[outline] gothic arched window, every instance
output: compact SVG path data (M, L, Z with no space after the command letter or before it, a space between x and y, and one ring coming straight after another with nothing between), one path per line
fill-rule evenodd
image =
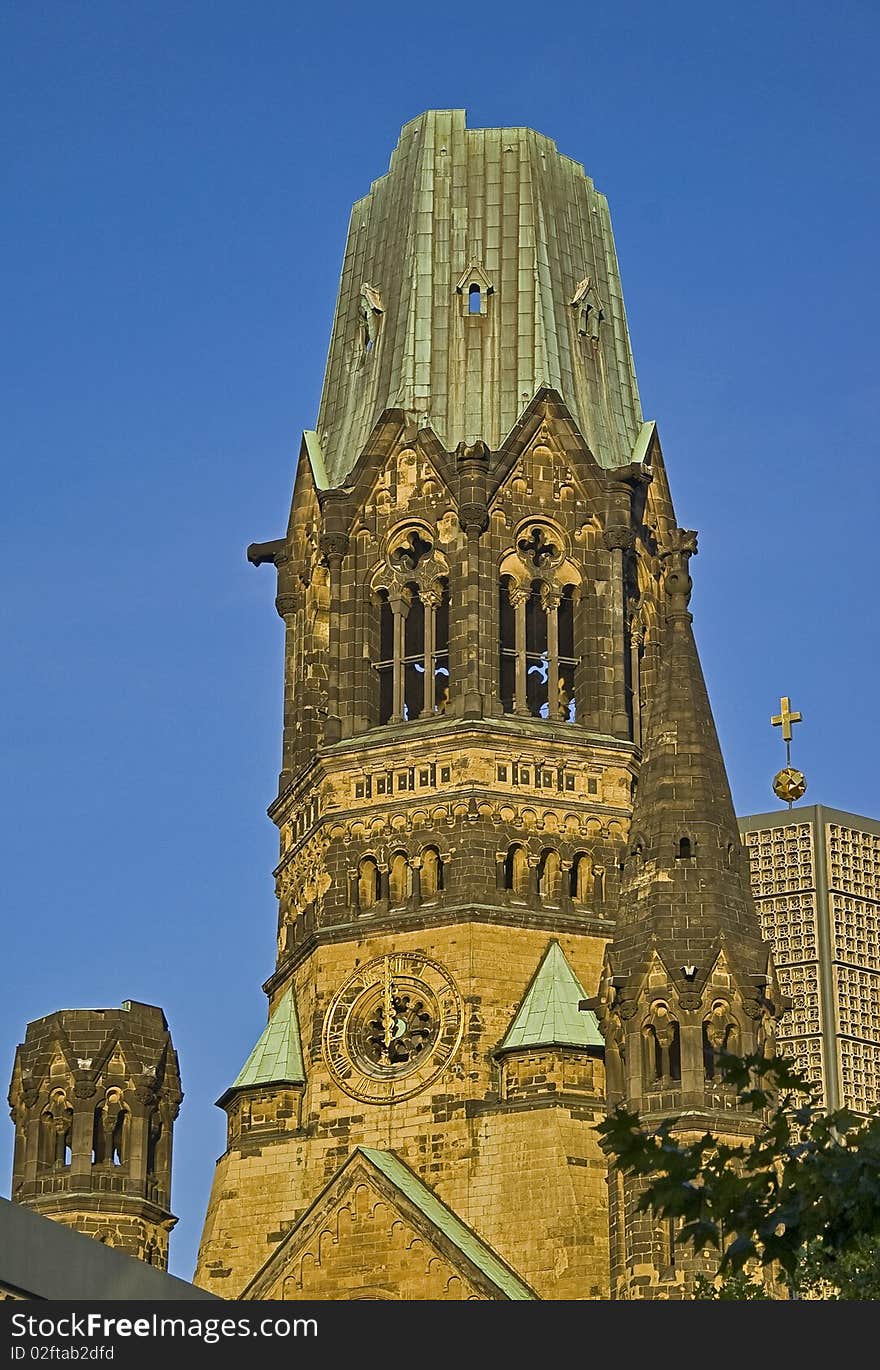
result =
M718 1054L725 1051L739 1055L740 1047L739 1026L728 1005L724 1000L715 1000L712 1005L710 1013L704 1020L702 1029L703 1059L706 1078L713 1081L718 1072Z
M426 847L422 853L421 876L420 886L422 899L430 899L435 897L443 890L443 866L438 850L433 847Z
M357 887L357 898L358 908L362 911L368 910L378 904L379 894L379 875L377 863L373 857L368 856L362 859L358 866Z
M406 902L411 893L411 870L406 852L397 852L392 857L389 876L389 897L392 905L400 905Z
M66 1166L70 1164L73 1114L73 1110L68 1101L65 1091L61 1089L54 1089L51 1094L46 1107L40 1117L40 1125L38 1151L39 1164L47 1166Z
M95 1111L93 1133L93 1163L120 1166L128 1162L128 1143L130 1123L130 1112L123 1100L122 1091L117 1088L110 1088Z
M168 1144L169 1140L160 1111L154 1107L149 1118L147 1140L147 1175L152 1179L162 1182L167 1180L168 1156Z
M449 585L444 578L425 586L413 581L393 591L384 588L379 591L379 659L375 664L379 679L379 724L402 722L445 713L448 706L451 683L449 661Z
M425 606L415 586L409 586L410 596L404 621L403 680L404 703L403 708L403 720L408 721L416 719L421 715L425 706L425 688L427 671L425 633Z
M528 890L529 867L526 853L523 847L514 844L508 851L504 866L504 888L518 895L525 896Z
M661 1087L680 1082L681 1076L680 1030L678 1021L672 1016L666 1003L659 1001L654 1003L643 1030L645 1054L645 1081L648 1086Z
M539 893L542 899L552 902L558 902L561 889L561 867L559 853L553 849L547 849L542 854L538 870L539 878Z
M586 854L581 852L576 854L572 863L570 875L570 894L573 901L580 904L585 904L589 902L593 889L592 866L590 859Z
M499 605L500 651L500 693L503 711L568 722L576 720L576 660L574 648L574 602L572 585L561 589L547 580L537 579L525 584L518 583L511 575L501 579Z
M572 722L576 721L576 664L574 640L574 610L573 587L568 585L563 591L557 610L558 679L557 694L557 716L561 721Z

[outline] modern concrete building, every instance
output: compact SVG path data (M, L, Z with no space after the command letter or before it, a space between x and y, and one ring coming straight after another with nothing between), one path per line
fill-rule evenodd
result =
M793 1003L778 1029L779 1043L821 1086L828 1107L844 1106L864 1114L880 1103L880 821L815 804L742 817L739 826L750 858L752 889L765 937L772 943L781 986Z

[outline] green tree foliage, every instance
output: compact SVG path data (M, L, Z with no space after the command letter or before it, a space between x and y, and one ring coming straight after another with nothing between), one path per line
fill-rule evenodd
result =
M818 1106L817 1088L785 1058L719 1054L719 1077L758 1118L757 1134L741 1143L727 1143L708 1132L695 1140L687 1140L686 1121L671 1118L652 1129L644 1127L637 1113L618 1107L598 1128L603 1149L624 1173L644 1181L639 1207L679 1221L678 1243L690 1243L694 1250L717 1249L719 1284L702 1281L696 1297L762 1297L748 1290L749 1271L768 1267L781 1274L792 1294L864 1299L880 1297L880 1114L862 1118L843 1108L829 1112Z

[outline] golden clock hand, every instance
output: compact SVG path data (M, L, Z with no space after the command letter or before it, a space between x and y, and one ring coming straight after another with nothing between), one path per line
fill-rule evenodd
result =
M385 1052L387 1056L394 1035L395 1018L394 1011L390 962L390 958L386 957L384 967L384 999L383 1008Z

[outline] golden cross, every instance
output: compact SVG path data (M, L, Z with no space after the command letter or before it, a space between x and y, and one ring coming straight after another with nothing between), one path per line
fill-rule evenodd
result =
M782 697L780 701L780 714L771 718L772 726L782 726L782 736L786 743L790 743L792 736L792 725L802 720L802 713L791 711L790 697Z

